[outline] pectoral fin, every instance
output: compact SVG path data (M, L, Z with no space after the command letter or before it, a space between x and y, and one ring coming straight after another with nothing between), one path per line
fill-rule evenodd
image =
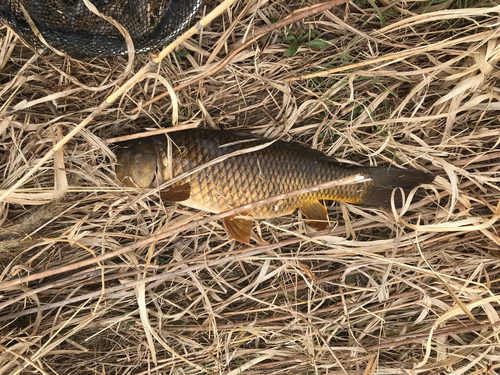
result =
M252 227L252 221L250 220L239 217L236 215L224 218L224 225L228 233L236 240L243 243L248 245L250 241L250 235Z
M315 201L315 202L304 204L299 207L302 213L312 222L308 223L315 228L319 230L323 230L327 228L327 211L323 204L322 205L319 201Z
M191 187L190 183L186 183L181 185L168 187L160 192L160 197L162 200L175 202L187 200L190 198L191 192Z

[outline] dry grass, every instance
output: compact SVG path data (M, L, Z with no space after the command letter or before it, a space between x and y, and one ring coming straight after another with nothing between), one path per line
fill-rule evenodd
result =
M376 10L369 1L357 0L293 23L289 29L279 28L225 60L232 50L258 29L314 3L292 2L240 1L186 43L116 102L106 108L30 176L25 183L0 202L0 373L85 374L375 374L500 374L500 289L499 284L500 144L499 10L490 2L378 2ZM207 214L157 200L157 194L125 191L113 181L113 155L104 139L167 126L176 118L179 126L203 121L207 127L242 130L274 138L292 139L338 158L368 165L394 165L431 171L439 175L429 197L402 212L363 209L349 205L329 205L331 228L328 232L313 232L297 214L254 225L261 244L247 247L229 240L219 221L203 220ZM115 89L108 85L126 71L127 58L76 61L48 51L34 53L3 26L0 35L0 194L29 172L59 140L96 109ZM178 86L204 74L224 61L228 64L217 72L183 88ZM133 113L136 107L169 90L177 93ZM284 56L294 38L303 35L295 56ZM150 57L137 56L131 70L136 73ZM205 14L217 4L208 1ZM312 39L321 49L307 45Z

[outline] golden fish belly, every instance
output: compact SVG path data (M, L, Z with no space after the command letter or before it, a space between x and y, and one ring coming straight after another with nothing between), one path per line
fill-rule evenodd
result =
M214 179L210 177L210 172L201 172L185 179L180 183L190 183L191 189L190 199L180 202L186 206L215 213L226 211L250 203L278 195L330 181L319 179L315 181L285 181L279 174L276 178L268 177L270 181L260 178L256 181L251 175L240 179L236 177L231 181L224 179ZM293 212L299 207L322 199L331 200L339 200L350 203L360 203L369 190L367 183L354 185L351 193L345 189L327 189L316 192L298 195L280 200L273 203L256 206L247 214L257 219L266 219L285 215Z

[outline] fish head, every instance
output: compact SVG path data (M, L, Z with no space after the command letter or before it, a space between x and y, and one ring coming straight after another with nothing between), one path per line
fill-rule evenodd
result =
M117 165L115 170L117 179L126 186L131 187L139 187L143 188L155 186L160 171L158 169L158 158L155 145L148 142L134 142L126 146L120 147L115 151L117 158Z

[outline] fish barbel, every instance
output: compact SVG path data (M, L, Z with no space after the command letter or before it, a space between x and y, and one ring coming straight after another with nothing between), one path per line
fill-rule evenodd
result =
M303 147L296 144L260 138L248 133L202 129L189 129L135 140L124 143L116 150L117 160L116 173L117 179L127 186L133 187L152 188L203 165L209 164L184 178L173 186L161 192L162 199L179 202L187 206L206 211L218 213L266 198L332 181L341 181L338 186L291 197L274 203L257 206L244 215L257 219L266 219L288 214L299 208L317 229L326 229L327 212L320 200L332 200L375 207L390 207L392 190L400 187L407 193L419 184L432 183L434 175L417 170L388 167L345 167L319 151ZM224 220L225 227L234 238L243 243L249 243L252 222L238 217L229 217ZM213 160L233 153L237 154L214 164ZM395 193L395 206L401 205L401 194Z

